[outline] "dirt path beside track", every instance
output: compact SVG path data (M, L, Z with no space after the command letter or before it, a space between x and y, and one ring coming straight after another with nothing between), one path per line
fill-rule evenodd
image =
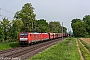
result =
M77 42L78 38L76 41L77 45L76 45L78 48L79 53L81 58L81 60L84 60L84 58L81 51L79 47L78 40Z

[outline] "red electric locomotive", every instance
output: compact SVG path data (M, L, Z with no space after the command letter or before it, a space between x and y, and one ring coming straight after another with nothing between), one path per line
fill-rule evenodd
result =
M25 33L20 33L18 40L19 38L19 43L20 45L24 45L29 44L33 42L41 41L45 40L49 40L57 38L61 38L63 35L63 37L67 37L68 35L67 34L57 33L34 33L26 32L28 33L23 32Z
M43 41L44 40L48 40L49 38L49 34L47 33L20 33L19 37L19 41L20 45L29 44L32 42Z

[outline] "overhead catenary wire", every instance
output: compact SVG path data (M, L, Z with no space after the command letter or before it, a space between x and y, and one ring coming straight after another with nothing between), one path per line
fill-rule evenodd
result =
M16 14L14 13L9 11L2 8L0 8L0 10L2 10L12 14Z
M1 16L5 18L7 18L14 19L12 17L4 16L5 15L0 15Z
M14 13L9 11L2 8L0 8L0 13L1 18L3 18L14 19L12 17L6 16L2 14L1 13L3 11L4 11L11 14L16 14Z

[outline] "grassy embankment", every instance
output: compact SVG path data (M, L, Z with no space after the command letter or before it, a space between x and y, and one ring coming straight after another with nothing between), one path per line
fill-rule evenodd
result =
M83 56L85 60L90 60L90 55L86 49L85 49L83 45L82 47L82 45L79 41L78 39L78 44L81 51L82 55Z
M14 48L20 46L18 42L10 42L8 43L0 43L0 52L2 50L6 50L12 48Z
M56 44L57 45L52 46L44 51L29 59L30 60L81 60L80 55L78 51L78 49L76 45L76 40L73 38L68 38L64 40L63 41Z

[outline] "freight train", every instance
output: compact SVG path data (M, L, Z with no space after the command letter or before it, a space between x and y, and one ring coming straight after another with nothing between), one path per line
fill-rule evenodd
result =
M51 40L57 38L61 38L63 35L63 37L67 37L69 35L64 33L63 34L61 33L32 33L28 32L24 33L26 32L21 32L18 39L19 41L20 46L21 45L25 45L35 42L40 41Z

